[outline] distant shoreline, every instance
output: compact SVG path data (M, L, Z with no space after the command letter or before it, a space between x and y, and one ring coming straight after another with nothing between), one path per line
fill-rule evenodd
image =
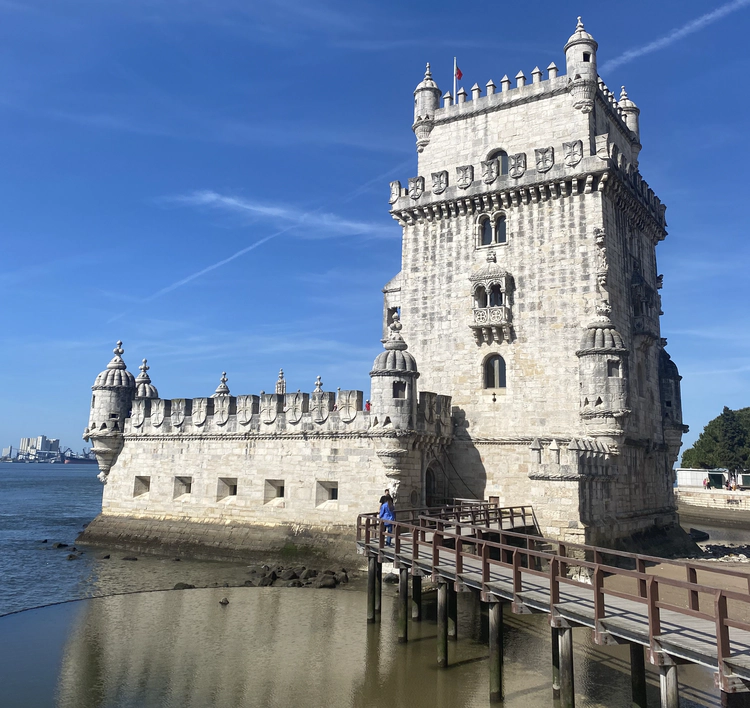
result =
M690 524L711 523L719 522L723 525L750 530L750 510L736 509L718 509L685 504L679 504L678 509L681 523L684 527L689 522Z

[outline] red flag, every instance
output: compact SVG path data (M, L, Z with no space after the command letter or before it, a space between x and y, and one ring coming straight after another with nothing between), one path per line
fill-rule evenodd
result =
M461 80L463 76L463 74L459 67L457 65L456 67L456 78L459 80Z

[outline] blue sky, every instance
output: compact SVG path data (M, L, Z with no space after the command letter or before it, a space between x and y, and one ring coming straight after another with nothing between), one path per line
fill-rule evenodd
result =
M750 335L747 292L748 112L750 2L632 1L624 13L620 4L596 2L523 4L432 2L316 2L312 0L0 0L0 299L3 315L0 333L0 444L17 444L21 436L46 434L80 450L93 378L107 364L116 339L123 339L130 370L148 356L153 381L164 397L209 395L225 369L234 394L270 390L281 366L292 389L311 390L318 374L327 388L369 388L368 370L380 347L381 288L400 268L400 229L388 214L388 182L416 172L411 96L428 60L443 91L450 87L453 54L457 54L465 87L555 63L564 68L563 46L580 14L599 43L599 70L609 87L624 85L641 110L641 172L666 205L670 236L656 250L664 279L662 328L681 373L688 445L723 406L750 406Z

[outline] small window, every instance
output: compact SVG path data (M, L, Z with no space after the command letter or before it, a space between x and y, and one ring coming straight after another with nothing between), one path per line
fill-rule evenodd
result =
M620 377L621 373L620 362L615 360L609 360L607 363L607 373L608 377Z
M587 52L584 52L583 55L583 61L587 63L589 63L591 59L591 54Z
M393 399L406 399L406 383L401 381L397 381L393 383Z
M669 400L665 401L666 407L672 407L672 402Z
M238 487L237 478L219 478L217 489L217 501L223 499L237 496Z
M502 306L503 302L503 295L500 286L496 284L491 286L489 297L489 307L497 307Z
M109 416L109 418L113 420L117 420L119 417L120 416L116 413L111 413Z
M487 246L493 244L493 226L489 218L487 218L482 221L481 228L481 246Z
M94 394L92 397L91 407L93 408L95 404L95 401L96 399Z
M506 365L504 359L498 355L492 355L486 361L484 367L484 388L489 389L506 388Z
M191 494L192 488L192 477L175 477L174 482L173 498L177 498L181 496Z
M506 219L504 215L500 215L496 220L495 225L495 243L507 243L507 230Z
M338 482L332 481L318 481L316 485L316 495L315 502L317 507L324 505L327 507L335 508L337 506L336 502L338 501Z
M135 476L133 496L136 497L146 494L150 491L150 476Z
M487 160L497 159L499 162L499 175L508 175L508 154L503 150L498 150L493 152L488 156Z
M476 290L474 295L475 299L475 308L486 308L488 305L488 300L487 293L484 286L478 286Z
M264 503L267 504L271 503L276 505L283 506L285 497L285 484L284 480L276 479L266 479L264 487Z

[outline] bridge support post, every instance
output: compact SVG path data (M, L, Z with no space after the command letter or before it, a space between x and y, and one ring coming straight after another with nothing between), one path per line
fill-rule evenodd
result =
M551 634L552 666L552 684L553 700L560 700L560 647L559 630L555 627L551 627Z
M647 708L646 673L644 657L644 647L631 641L630 646L631 676L632 704L633 708Z
M561 708L575 708L574 670L573 661L573 636L571 627L563 627L558 630L559 636L560 670L560 690Z
M721 691L721 708L748 708L750 705L750 692L745 691L732 693Z
M679 696L677 676L677 664L667 664L659 666L660 680L660 686L661 708L679 708Z
M422 621L422 577L417 575L412 575L412 601L411 616L413 621Z
M490 702L502 702L504 699L503 674L503 602L489 602L489 630L490 672Z
M377 564L377 558L373 555L368 555L367 597L367 623L374 623L376 620L376 594Z
M442 580L438 580L437 605L437 662L439 667L447 667L448 663L448 583Z
M409 569L405 567L401 567L399 571L398 611L398 643L406 643L408 639L408 621L409 599Z
M448 638L453 641L457 641L457 596L458 594L453 586L449 584L448 593Z
M379 620L380 618L382 602L382 563L376 559L376 570L375 591L374 595L375 599L375 609L376 619Z

